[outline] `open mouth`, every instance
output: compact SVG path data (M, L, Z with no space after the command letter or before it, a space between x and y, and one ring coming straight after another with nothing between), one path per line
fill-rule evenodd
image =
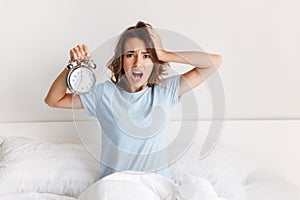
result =
M143 74L142 72L133 71L132 74L132 76L134 80L138 80L142 78Z

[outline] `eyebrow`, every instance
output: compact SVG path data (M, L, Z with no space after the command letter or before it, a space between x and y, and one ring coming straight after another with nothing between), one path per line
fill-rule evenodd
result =
M131 50L130 51L126 51L125 54L130 53L135 53L137 51ZM149 52L147 51L143 51L140 53L145 54L149 54Z

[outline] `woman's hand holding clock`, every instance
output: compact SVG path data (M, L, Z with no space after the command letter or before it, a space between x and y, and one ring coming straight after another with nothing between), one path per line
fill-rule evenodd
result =
M83 44L80 44L70 50L70 60L73 61L78 61L76 62L81 63L83 61L85 61L89 59L90 57L91 59L91 54L88 50L88 49L87 45Z
M87 46L84 44L80 44L82 45L78 45L70 50L70 59L69 63L66 68L68 69L68 72L66 76L66 80L67 86L70 91L75 94L81 94L89 92L92 90L96 82L95 74L92 70L96 68L96 64L91 60L91 53L89 53Z

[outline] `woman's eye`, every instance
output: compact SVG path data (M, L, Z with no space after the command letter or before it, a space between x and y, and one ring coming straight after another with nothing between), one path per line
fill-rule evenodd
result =
M125 57L128 57L129 58L134 56L134 54L130 53L125 55L127 56Z
M144 57L145 58L150 58L150 55L149 54L145 54Z

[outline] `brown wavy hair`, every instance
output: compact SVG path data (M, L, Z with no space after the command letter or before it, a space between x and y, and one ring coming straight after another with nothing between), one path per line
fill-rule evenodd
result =
M161 76L166 74L167 67L169 66L169 62L164 62L158 59L154 46L154 44L149 33L147 29L152 27L150 24L140 21L134 26L132 26L126 29L120 36L114 51L114 55L108 63L107 66L112 72L110 79L113 83L120 85L126 84L126 80L125 72L123 66L124 47L127 40L133 38L137 38L141 40L145 43L147 51L149 52L151 60L154 64L150 77L149 77L147 85L151 87L155 85L163 82L163 77Z

